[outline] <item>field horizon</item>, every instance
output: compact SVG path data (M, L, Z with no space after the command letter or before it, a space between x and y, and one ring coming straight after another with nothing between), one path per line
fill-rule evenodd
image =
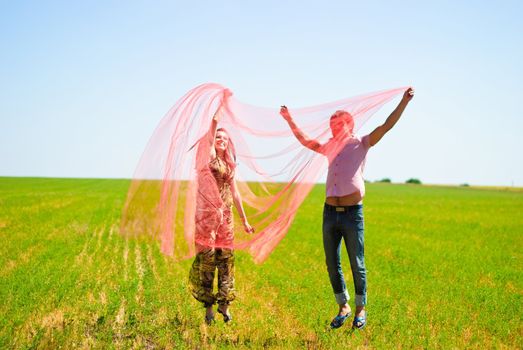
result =
M423 182L420 184L407 184L414 186L444 187L463 187L479 189L500 190L506 190L523 191L523 186L495 185L484 185L486 184L477 185L466 183L455 184L453 183L427 183ZM0 180L5 179L51 179L74 180L111 180L132 181L134 178L118 177L71 177L49 176L22 176L0 175ZM407 185L406 180L402 182L393 181L389 182L383 182L382 179L370 180L365 179L365 184L379 184L402 185ZM324 182L315 183L320 186L325 185ZM160 178L155 180L161 180Z

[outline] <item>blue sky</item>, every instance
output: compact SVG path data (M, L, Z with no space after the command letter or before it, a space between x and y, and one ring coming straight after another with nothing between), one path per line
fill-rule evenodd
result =
M523 186L522 136L523 116L520 100L523 95L523 45L522 4L517 1L482 2L350 1L228 1L168 2L122 1L57 2L3 1L0 7L0 176L107 177L131 177L142 151L158 122L179 97L195 85L212 81L229 87L241 101L261 106L276 107L284 103L291 107L309 106L372 91L408 85L416 87L417 95L396 127L369 153L365 176L371 180L388 177L399 183L414 176L427 183ZM389 105L365 126L367 131L378 125L395 106Z

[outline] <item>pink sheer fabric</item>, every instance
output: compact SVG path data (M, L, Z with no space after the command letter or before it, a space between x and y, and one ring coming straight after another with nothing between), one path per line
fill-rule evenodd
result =
M230 247L248 251L258 263L264 261L286 234L300 205L328 167L327 158L340 151L347 140L342 139L329 142L329 149L323 149L322 154L311 151L299 143L285 121L279 114L279 108L262 108L243 103L234 98L229 90L217 84L207 83L192 89L171 108L155 130L138 164L129 189L121 220L121 233L128 235L151 235L160 240L162 251L176 259L188 258L196 254L195 246ZM218 186L209 170L209 143L207 137L213 116L221 105L223 111L218 127L225 128L230 137L229 154L235 159L234 180L241 196L249 222L256 232L252 234L244 232L240 219L233 208L234 239L224 243L219 240L208 239L215 233L213 228L222 225L224 220L223 203ZM294 109L290 106L290 111L297 125L310 137L324 144L332 137L329 122L330 116L338 110L346 110L353 116L355 133L382 106L404 91L404 87L359 96L311 107ZM204 220L210 235L195 234L197 220ZM203 216L201 210L207 211Z

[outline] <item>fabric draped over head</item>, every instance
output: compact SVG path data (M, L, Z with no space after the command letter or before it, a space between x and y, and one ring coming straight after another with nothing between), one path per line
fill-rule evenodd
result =
M128 192L121 219L121 233L130 236L151 235L160 241L162 252L178 260L188 258L195 254L195 244L204 244L216 248L222 247L219 240L201 240L195 233L195 214L204 201L212 208L208 216L211 229L223 219L223 202L217 182L209 171L210 152L215 142L209 142L209 132L214 114L222 106L218 128L223 128L229 137L227 153L236 166L232 170L237 189L241 196L249 223L257 231L253 234L245 233L239 216L234 214L234 242L231 248L246 250L253 256L255 262L263 262L287 233L299 207L326 170L328 156L340 151L346 140L341 138L328 143L329 149L322 149L322 154L307 149L298 142L277 108L263 108L245 104L234 98L229 90L215 83L207 83L192 89L174 105L160 122L148 143L136 169ZM324 144L332 137L329 124L331 116L338 111L346 111L352 116L355 133L381 107L407 88L399 88L359 96L307 108L290 109L293 119L304 133Z

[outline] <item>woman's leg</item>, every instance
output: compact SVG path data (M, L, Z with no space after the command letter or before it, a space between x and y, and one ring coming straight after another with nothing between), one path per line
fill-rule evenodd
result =
M206 248L199 252L196 256L191 268L189 275L189 285L191 293L195 299L203 303L205 307L211 307L215 302L215 297L213 294L213 283L215 271L215 250L212 248Z
M194 298L199 301L203 303L203 305L206 309L206 314L205 319L208 324L211 324L214 319L214 313L212 309L212 305L214 304L214 297L212 293L212 289L204 288L204 283L201 277L202 257L202 253L198 253L195 258L192 265L189 276L189 288ZM213 272L212 278L214 278L214 274ZM212 281L211 284L212 287Z
M209 324L213 323L214 317L213 306L215 302L215 297L213 293L213 288L214 276L216 268L215 257L215 248L216 228L219 223L216 209L207 207L200 202L197 206L195 218L195 234L197 254L194 261L190 272L189 283L191 292L194 298L203 303L206 310L205 321Z
M189 288L191 293L196 300L201 301L200 294L201 285L202 285L200 277L200 256L201 255L197 254L194 260L189 273Z
M223 212L223 217L222 222L218 229L216 241L222 247L216 250L216 263L218 271L218 286L217 301L219 305L218 311L224 315L224 321L227 322L233 319L232 318L228 309L230 303L235 299L234 278L234 253L233 249L234 245L234 239L232 213L231 208L225 208Z
M222 248L224 249L216 249L216 261L218 272L218 286L217 301L219 305L228 305L235 299L234 278L234 253L232 249Z
M195 246L197 253L190 272L190 286L191 292L195 299L203 303L207 308L211 307L215 302L215 298L213 294L213 283L216 266L215 261L215 249L216 229L219 223L217 214L215 208L209 208L200 204L197 208L195 219L195 236L196 242Z
M197 254L200 255L200 278L202 290L202 301L206 304L211 305L215 303L215 297L213 293L213 284L215 273L216 268L215 255L216 250L213 248L208 248Z

